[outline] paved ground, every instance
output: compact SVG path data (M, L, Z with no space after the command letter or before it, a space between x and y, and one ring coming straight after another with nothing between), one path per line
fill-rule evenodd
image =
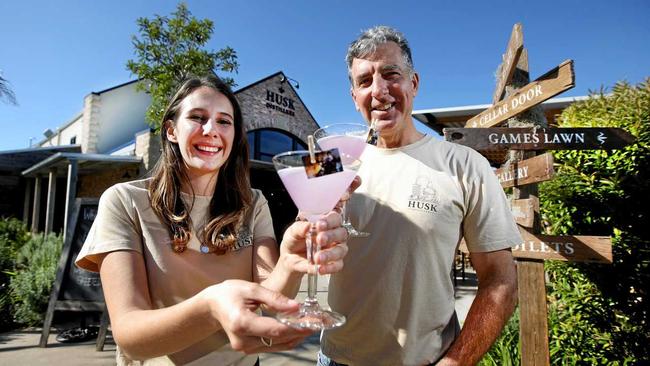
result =
M71 344L60 343L55 340L57 332L52 330L49 339L47 348L39 348L40 329L0 333L0 366L27 365L38 365L93 366L97 365L106 366L115 364L114 359L115 345L109 333L103 352L96 352L94 341ZM316 362L316 355L319 348L319 336L315 334L294 350L260 355L262 366L278 366L282 365L301 366L314 366ZM469 271L466 280L459 280L456 287L456 308L462 324L476 292L476 284L475 275ZM322 278L319 284L318 297L322 304L326 303L327 278ZM305 297L302 286L299 298Z

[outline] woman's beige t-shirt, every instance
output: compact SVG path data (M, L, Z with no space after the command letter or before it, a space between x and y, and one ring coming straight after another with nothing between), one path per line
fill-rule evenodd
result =
M268 204L260 190L253 190L253 205L238 234L237 243L232 250L222 255L200 253L200 243L194 233L205 225L211 197L196 196L191 211L191 216L194 227L187 249L182 253L175 253L171 247L171 239L167 227L163 225L151 207L147 187L151 180L146 179L114 185L105 192L100 199L97 215L76 261L77 266L90 271L98 272L97 254L121 250L134 251L142 255L145 263L151 301L154 308L168 307L188 299L207 287L229 279L252 281L255 270L261 279L267 276L274 263L266 263L254 254L255 243L263 238L275 238ZM227 356L224 352L212 352L226 346L229 340L222 330L197 343L165 358L173 364L185 364L200 358L211 359L207 354L214 353L214 357ZM234 359L226 364L240 364L245 355L239 352ZM190 195L182 195L187 208L191 206ZM209 362L222 362L217 358Z

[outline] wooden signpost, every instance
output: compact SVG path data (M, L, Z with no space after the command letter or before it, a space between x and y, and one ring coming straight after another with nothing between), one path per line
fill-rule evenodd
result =
M534 197L526 199L515 199L511 201L511 210L516 223L525 228L533 228L536 219L535 212L539 212L539 201L537 197Z
M474 129L460 128L445 128L444 133L447 140L463 145L469 146L480 151L503 150L513 149L522 150L569 150L618 149L626 146L634 141L634 136L620 128L534 128L478 128Z
M517 267L520 320L521 365L546 365L550 363L545 285L544 260L558 260L578 262L612 263L611 238L595 236L558 236L541 234L541 229L537 183L552 178L554 174L552 154L542 152L548 149L556 150L611 149L621 148L633 142L634 137L619 128L546 128L546 121L538 106L542 102L574 86L575 79L572 60L567 60L533 82L529 82L527 52L523 45L523 36L520 24L515 24L503 61L497 72L498 77L493 97L493 106L467 121L465 128L448 128L443 131L446 140L472 147L487 156L502 156L508 152L511 158L496 171L502 187L513 187L511 208L524 242L513 248L513 255L517 260ZM507 121L511 128L491 128ZM468 253L463 241L460 247L462 252Z
M572 60L566 60L557 67L551 70L535 81L520 89L514 94L499 102L471 119L467 122L465 127L478 128L484 128L498 125L510 118L515 116L548 99L573 87L575 80Z
M611 238L602 236L557 236L538 234L533 234L530 229L520 228L520 232L524 241L523 243L513 248L513 255L517 258L523 258L547 260L557 260L577 262L612 263L612 257Z
M519 229L524 241L519 245L512 248L513 256L518 259L555 260L578 262L586 262L611 264L613 260L611 246L611 238L602 236L560 236L537 234L533 234L531 230L520 226ZM459 248L464 253L469 254L469 251L463 239Z
M553 161L553 156L549 152L529 159L513 162L502 167L496 170L496 174L503 188L509 187L518 186L550 180L554 176Z
M493 97L493 104L495 104L502 98L506 84L510 82L512 78L518 61L523 49L523 37L521 24L517 23L513 27L510 39L507 47L506 52L503 56L503 61L499 69L499 76Z

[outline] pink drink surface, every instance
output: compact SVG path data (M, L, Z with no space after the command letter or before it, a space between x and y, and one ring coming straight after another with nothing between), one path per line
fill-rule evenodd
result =
M323 150L329 150L337 147L341 153L348 154L353 159L358 159L361 155L366 147L365 136L332 135L334 136L327 136L316 141ZM349 163L345 160L351 160L342 155L342 160L344 164Z
M322 176L309 179L303 167L291 167L277 171L285 187L299 210L306 214L309 221L315 221L322 215L327 213L333 209L356 175L356 171L348 169L337 173Z

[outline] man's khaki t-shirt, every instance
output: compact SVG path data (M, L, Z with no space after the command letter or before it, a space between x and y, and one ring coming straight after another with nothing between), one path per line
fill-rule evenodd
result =
M344 260L344 268L330 277L329 300L332 309L345 315L347 319L345 326L322 333L321 345L324 353L336 362L353 365L425 365L437 360L456 337L456 318L454 314L454 288L451 276L452 264L460 241L464 237L470 252L494 251L517 245L522 241L503 191L487 160L471 149L426 136L411 145L393 149L381 149L369 146L365 149L359 174L363 180L348 204L351 220L357 229L370 233L368 238L353 238L348 241L349 252Z

